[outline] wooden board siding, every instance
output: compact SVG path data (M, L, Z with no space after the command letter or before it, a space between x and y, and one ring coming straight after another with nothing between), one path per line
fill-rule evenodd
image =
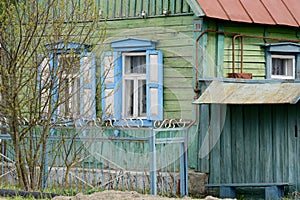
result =
M287 182L292 183L295 190L300 190L299 166L300 144L299 127L300 123L299 119L300 115L300 104L295 105L233 105L227 106L226 113L226 118L220 139L213 148L209 155L209 160L202 159L198 164L199 170L205 172L207 169L202 167L209 164L209 183L248 183L271 182ZM212 120L210 126L213 131L215 126L219 127L219 123ZM213 106L211 106L211 112L213 112ZM298 128L295 132L295 125ZM201 117L201 121L206 120ZM200 132L201 135L206 133Z
M145 39L158 40L157 49L163 51L164 75L163 81L164 85L164 114L165 118L188 119L192 119L192 110L193 92L192 88L193 64L193 16L180 16L176 17L165 17L157 18L137 19L114 21L110 21L104 22L107 28L106 33L106 38L105 42L109 42L120 39L131 37ZM99 51L103 51L101 48Z
M164 15L163 11L166 10L168 15L190 14L191 10L185 0L96 0L96 7L102 15L100 16L104 19L124 19L141 17L141 13L144 11L148 17L160 16Z
M199 42L202 44L200 51L203 51L204 58L200 61L203 66L203 77L206 78L218 77L218 73L222 72L223 77L227 77L228 73L232 73L232 39L233 35L225 35L223 40L218 38L218 34L210 33ZM283 26L267 26L244 23L224 22L225 21L220 22L216 20L204 18L204 23L203 27L210 30L216 30L220 29L220 24L222 28L222 31L245 35L286 39L289 40L299 40L300 36L299 32L296 28ZM279 40L275 40L255 38L245 36L244 39L243 72L253 74L253 79L266 79L266 72L265 65L266 65L264 44L284 42ZM235 41L235 72L239 72L241 64L241 39L238 37ZM205 43L202 42L205 38Z

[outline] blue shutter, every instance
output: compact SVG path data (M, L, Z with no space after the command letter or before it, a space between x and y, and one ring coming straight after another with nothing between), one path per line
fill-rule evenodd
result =
M95 98L96 94L96 75L95 71L96 69L95 56L90 53L86 53L81 57L80 62L80 116L91 119L96 117L96 102Z
M146 91L147 97L146 96L147 106L147 119L150 120L162 120L163 118L163 56L161 51L153 50L147 50L146 52L147 80L147 87Z
M102 109L102 119L121 119L122 101L122 86L121 88L122 78L121 57L119 57L117 52L107 52L102 56L101 63L102 61L101 74L101 87Z
M58 56L52 52L49 57L50 57L49 67L50 69L51 83L52 81L53 87L49 89L51 89L52 99L52 108L53 108L57 105L58 99L58 77L57 73L58 61ZM56 120L58 115L58 109L55 109L54 112L53 119Z

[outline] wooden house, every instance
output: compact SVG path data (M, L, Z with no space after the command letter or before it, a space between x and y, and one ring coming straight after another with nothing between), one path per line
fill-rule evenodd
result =
M195 15L199 17L196 27L195 39L197 43L195 66L198 72L196 76L199 81L200 98L195 103L200 104L199 125L199 159L197 165L197 170L208 174L209 185L223 187L225 196L233 196L235 186L266 186L287 184L292 191L298 191L300 182L299 175L299 121L300 108L299 103L300 37L300 19L298 2L285 0L266 1L224 0L214 1L197 0L196 11ZM225 186L229 186L227 192Z
M189 131L189 140L193 142L189 149L189 167L208 174L210 184L235 183L290 183L295 190L299 190L300 181L299 177L300 171L298 158L300 153L299 133L300 125L299 116L300 74L300 10L296 0L209 0L97 0L95 9L99 11L99 23L106 26L104 42L100 44L94 44L92 54L96 55L92 74L93 100L94 111L90 117L97 117L110 121L112 126L105 134L140 137L148 137L151 133L150 129L155 127L154 123L172 119L184 121L195 125ZM176 134L170 130L161 137L172 137Z

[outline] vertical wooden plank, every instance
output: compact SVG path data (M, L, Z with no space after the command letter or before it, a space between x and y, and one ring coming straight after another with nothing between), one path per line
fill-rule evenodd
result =
M221 108L221 117L225 115L226 117L223 129L221 136L221 156L222 160L221 165L221 183L232 183L232 153L231 148L232 150L231 135L231 131L232 133L231 126L231 115L230 106L223 105L223 108Z
M232 106L232 113L231 111L232 117L232 125L231 123L232 129L232 143L233 167L233 175L232 179L234 183L240 183L244 181L245 173L244 149L244 134L243 117L244 115L243 106L239 105L236 105Z
M260 110L259 117L260 127L259 125L260 143L260 181L263 182L273 182L273 164L272 153L273 155L272 146L272 139L273 135L272 128L272 109L270 105L264 105Z
M253 158L254 158L253 154L253 150L254 150L256 145L255 140L252 136L253 132L253 125L251 122L253 115L252 115L250 106L246 105L247 106L244 106L244 145L245 150L244 153L244 164L245 168L244 171L245 175L243 180L241 181L244 182L255 182L252 172L252 168L254 168L253 164L254 162ZM253 145L253 149L251 148Z
M139 0L140 6L139 14L141 14L143 10L143 4L144 0Z
M112 18L116 18L116 5L117 1L115 0L113 1L112 10L112 14L111 12Z
M152 11L152 15L155 16L156 14L156 0L152 0L152 5L151 3Z
M168 12L169 8L169 0L164 0L165 2L164 10L165 8Z
M106 0L105 7L105 15L108 16L109 16L109 0ZM113 11L113 13L114 13L114 12Z
M289 105L287 111L288 109L288 132L287 136L288 142L287 146L288 164L288 182L291 183L297 183L297 173L296 168L298 165L298 157L296 153L297 140L299 136L299 128L300 128L297 123L297 105Z
M146 0L145 4L146 2L145 10L147 14L147 15L151 16L150 9L150 0Z
M123 0L120 0L119 3L119 16L118 14L119 18L122 18L123 12Z
M283 123L281 115L283 114L282 112L282 108L278 105L276 105L276 109L274 106L273 115L273 146L273 154L274 152L273 159L273 173L274 181L277 182L281 182L283 181L282 172L283 168L282 170L281 150L281 141L281 133L282 135L284 130L283 127L284 123Z
M178 12L181 13L183 13L183 0L179 0Z
M299 164L300 148L300 140L299 136L300 132L298 131L298 137L294 139L296 140L295 144L296 144L294 148L295 148L295 159L294 161L295 165L295 169L294 176L296 177L295 184L295 190L298 191L300 190L300 169ZM297 103L297 107L296 111L297 111L296 115L297 127L300 127L300 105L298 104ZM299 128L297 129L299 130Z
M216 70L215 75L219 78L223 77L223 72L224 54L224 35L222 34L218 34L217 37L216 58ZM218 31L224 31L224 27L223 24L219 23L217 26Z
M210 141L209 139L211 152L210 155L210 172L209 179L210 183L220 183L220 174L223 169L223 163L221 163L221 158L220 153L221 155L220 148L220 143L221 145L220 138L221 133L220 126L220 105L216 104L212 104L211 106L210 104L211 109L210 114Z
M281 134L281 154L282 172L282 181L284 182L288 182L289 167L289 163L288 146L288 123L288 117L289 113L287 112L290 105L280 105L282 108L282 112L283 114L281 115L283 123L283 134Z
M126 13L126 17L129 17L130 15L131 6L130 8L131 4L130 6L130 0L127 0L127 3L126 4L124 13Z
M209 141L207 141L207 138L205 138L207 135L209 127L209 105L203 105L205 104L201 105L200 106L200 110L199 114L200 118L200 123L201 125L199 129L199 134L198 138L199 138L198 150L198 154L197 159L198 159L197 170L198 171L205 173L209 173Z
M259 167L260 162L259 161L260 155L259 136L259 122L258 118L259 118L258 112L260 108L261 110L261 105L252 105L248 106L249 107L250 115L251 117L249 122L246 120L245 119L245 123L250 123L251 128L250 131L250 136L252 140L249 141L251 141L250 146L250 152L247 152L253 155L252 156L252 162L251 175L253 179L252 183L253 182L259 182L260 176L259 178L260 165ZM247 142L246 140L245 143Z
M163 5L163 0L159 0L159 13L158 11L159 15L162 15L163 13L163 8L164 10Z
M172 9L171 13L174 14L176 13L176 0L172 0Z
M133 0L132 7L133 14L132 15L134 18L136 16L137 12L136 7L137 9L137 1L135 0Z

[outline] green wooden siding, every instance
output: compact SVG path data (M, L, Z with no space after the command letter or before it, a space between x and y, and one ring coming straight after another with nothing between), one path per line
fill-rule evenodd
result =
M299 133L300 121L300 104L295 105L235 105L227 106L226 113L226 118L220 138L208 156L210 159L201 159L198 164L198 170L209 173L209 183L247 183L270 182L291 182L296 190L300 190L300 180L299 176L300 169L299 165L300 147L300 137ZM200 135L205 135L206 131L203 129L210 127L212 131L211 134L214 134L214 130L218 129L220 120L217 119L219 115L220 106L216 105L210 105L210 111L211 125L208 119L203 116L199 117L202 122ZM202 109L208 105L202 105Z
M158 40L157 49L163 51L164 75L163 81L164 87L164 118L173 119L192 119L192 110L193 92L192 88L193 64L193 16L177 16L173 17L163 17L157 18L137 19L113 21L109 21L105 22L106 30L106 36L107 48L109 48L109 42L120 39L129 38L129 37L145 39ZM104 46L99 46L99 53L103 52L102 47ZM98 103L101 103L99 99Z
M265 65L266 65L264 44L281 42L283 41L259 38L253 38L253 36L265 37L292 40L299 40L300 37L299 32L296 28L281 26L272 26L242 23L227 22L204 18L202 30L210 30L223 31L229 33L241 34L245 35L244 39L243 64L243 73L253 73L253 79L265 79L266 73ZM225 34L223 39L219 36L224 34L207 33L200 41L200 50L199 57L201 68L200 66L201 77L208 78L220 77L220 71L224 77L228 77L228 73L232 73L232 39L234 34ZM234 55L235 62L235 72L239 72L241 67L241 39L240 37L235 40L234 52L235 56ZM200 34L196 33L195 38Z

